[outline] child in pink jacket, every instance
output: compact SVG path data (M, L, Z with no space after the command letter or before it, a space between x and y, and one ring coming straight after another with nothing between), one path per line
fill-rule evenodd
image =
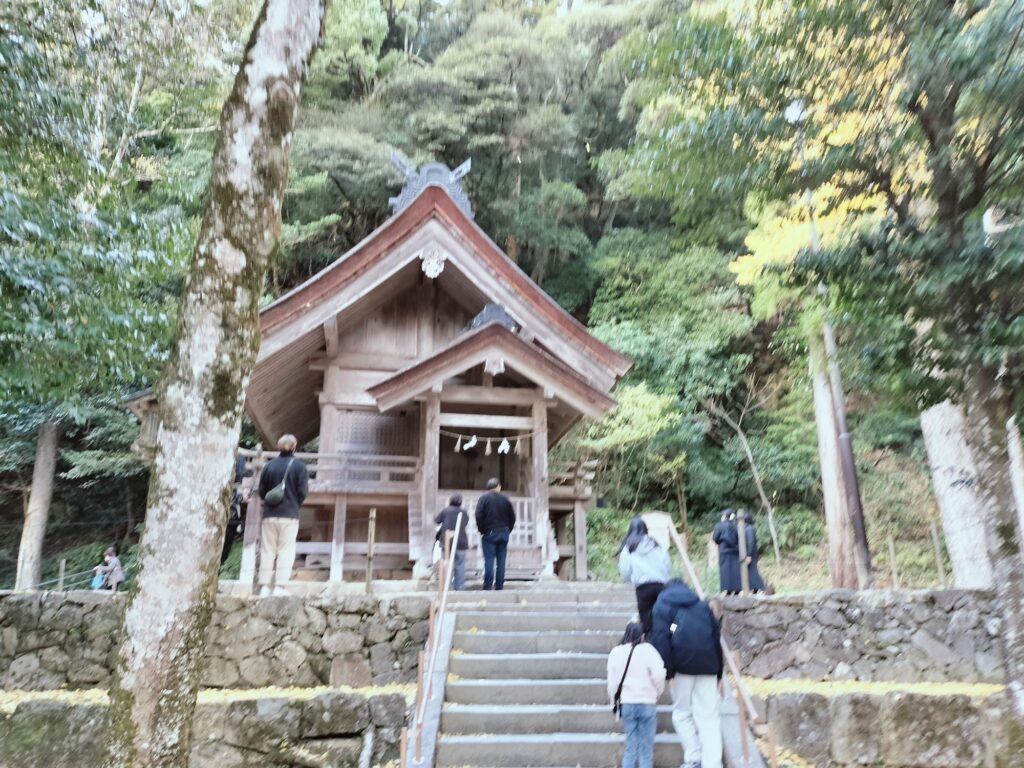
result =
M625 734L625 744L622 768L653 768L653 749L657 726L657 702L665 687L666 670L659 652L644 640L642 624L630 623L626 628L622 641L609 655L607 665L607 688L614 710L622 717Z

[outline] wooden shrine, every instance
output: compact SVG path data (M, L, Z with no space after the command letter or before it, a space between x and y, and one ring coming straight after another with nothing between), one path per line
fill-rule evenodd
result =
M585 513L592 499L590 466L550 466L549 451L580 418L600 419L615 403L609 392L632 362L595 338L529 279L474 222L469 200L458 182L468 165L454 171L441 164L406 169L407 185L392 203L394 215L350 252L261 311L262 343L247 393L247 410L266 445L273 446L282 433L296 434L310 473L310 492L302 511L296 566L306 572L300 577L338 580L366 570L369 511L376 509L374 572L377 577L421 576L429 569L436 515L453 492L461 493L470 516L488 478L499 477L519 519L510 543L509 575L522 577L568 572L565 565L574 559L577 578L586 575L586 535L568 536L570 519L575 531L585 531ZM241 580L254 578L261 506L255 495L249 505ZM471 523L468 572L480 568L477 532ZM245 451L255 471L273 454Z

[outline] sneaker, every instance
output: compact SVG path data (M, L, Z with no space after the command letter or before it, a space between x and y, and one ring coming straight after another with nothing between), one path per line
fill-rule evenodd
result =
M288 596L290 593L283 587L274 587L272 594L274 596Z
M260 588L259 597L267 597L271 595L271 588L265 585Z

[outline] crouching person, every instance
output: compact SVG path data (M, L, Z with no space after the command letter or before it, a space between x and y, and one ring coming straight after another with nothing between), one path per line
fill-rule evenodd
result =
M720 626L710 607L679 579L672 579L658 596L653 610L651 642L663 659L669 679L669 687L673 705L672 721L681 741L684 755L683 768L722 768L723 751L719 704L722 693L723 658L720 640Z
M625 744L622 768L652 768L657 722L656 704L665 687L666 671L662 658L652 645L644 641L642 624L629 623L621 642L609 655L607 665L607 689L615 712L621 716L625 733Z

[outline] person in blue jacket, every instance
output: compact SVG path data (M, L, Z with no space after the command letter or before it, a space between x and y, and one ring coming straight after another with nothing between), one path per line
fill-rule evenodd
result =
M684 755L683 768L722 768L723 749L719 702L723 692L722 681L724 661L720 638L720 626L710 606L678 578L667 583L655 602L652 614L652 629L649 640L662 657L666 667L673 704L672 722L681 742Z

